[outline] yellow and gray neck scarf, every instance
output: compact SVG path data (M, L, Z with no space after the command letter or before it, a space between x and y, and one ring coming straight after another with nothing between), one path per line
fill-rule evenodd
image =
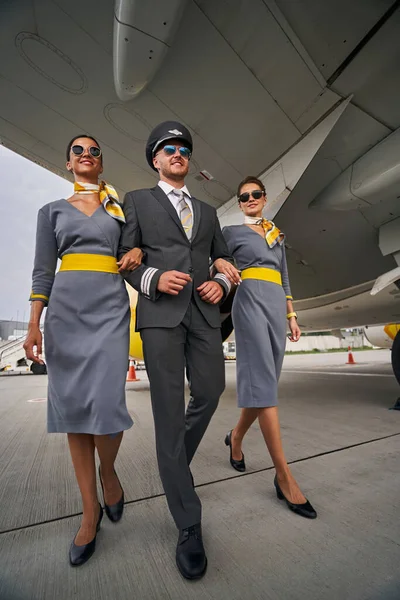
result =
M99 193L100 200L105 210L111 217L124 223L125 223L125 217L119 201L118 195L114 187L102 180L99 185L79 182L74 182L74 193L83 195L95 193Z
M264 218L245 216L244 221L245 224L260 225L263 227L265 234L265 238L267 243L270 248L273 248L276 244L283 245L285 238L285 234L278 229L273 222L268 220Z

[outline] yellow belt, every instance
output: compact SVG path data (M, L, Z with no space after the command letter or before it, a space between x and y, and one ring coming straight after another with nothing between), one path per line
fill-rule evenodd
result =
M94 271L118 274L118 268L116 258L113 256L93 254L78 254L67 254L63 256L60 268L60 271Z
M254 279L272 282L282 286L282 280L280 272L273 269L262 267L251 267L241 271L241 280L250 279Z

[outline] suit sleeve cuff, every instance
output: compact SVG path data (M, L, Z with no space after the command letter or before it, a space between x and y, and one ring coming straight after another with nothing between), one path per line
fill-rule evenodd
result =
M157 290L158 281L163 271L155 268L149 267L143 272L140 283L140 288L142 295L148 299L155 301L160 295L160 294Z
M223 287L225 294L225 296L228 295L231 289L232 285L228 278L223 274L221 273L217 273L213 279L223 286L221 287Z

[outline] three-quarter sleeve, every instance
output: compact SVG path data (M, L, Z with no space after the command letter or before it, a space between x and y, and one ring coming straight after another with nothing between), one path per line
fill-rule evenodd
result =
M281 267L282 285L286 295L286 299L289 300L293 300L290 285L288 272L287 265L285 247L283 243L281 247L282 249L282 258Z
M54 280L58 254L57 242L54 229L43 209L40 209L38 213L36 239L36 244L34 264L32 279L32 289L30 297L30 301L42 301L47 305L49 300Z
M231 256L234 256L234 245L232 241L231 231L229 226L226 226L222 228L222 234L229 252Z
M215 229L210 253L213 264L218 259L224 259L234 265L234 260L231 254L229 253L225 239L222 233L219 221L215 210L214 208ZM221 285L223 288L225 296L230 293L232 285L229 279L225 274L217 272L212 279Z

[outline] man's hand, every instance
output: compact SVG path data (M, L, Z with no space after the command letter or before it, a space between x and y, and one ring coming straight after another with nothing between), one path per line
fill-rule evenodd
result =
M220 284L215 281L207 281L197 288L197 290L202 300L208 303L213 304L217 304L222 298L224 293L224 289Z
M291 342L295 342L299 341L301 335L301 331L298 325L296 317L291 317L289 320L289 326L291 333L292 334L288 337Z
M174 271L167 271L162 274L159 279L157 286L158 291L172 295L178 295L182 289L191 281L191 277L188 274L173 270Z
M237 285L241 282L240 273L232 264L224 259L220 258L214 261L214 265L215 269L220 273L224 274L232 284Z
M41 357L42 353L42 334L40 330L39 326L34 325L29 327L27 336L23 347L25 351L27 359L39 364L45 364Z
M121 272L125 270L132 271L139 267L141 265L142 259L144 254L140 248L134 248L126 253L117 264L119 267L118 271Z

